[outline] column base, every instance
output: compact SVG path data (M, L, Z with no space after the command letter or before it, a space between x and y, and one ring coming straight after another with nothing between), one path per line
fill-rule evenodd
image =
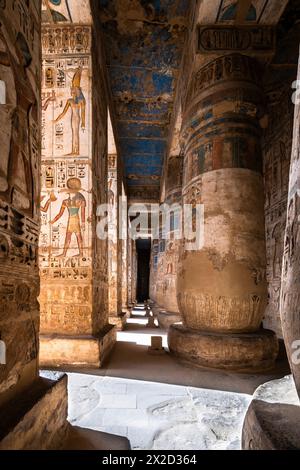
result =
M115 315L109 315L109 323L116 326L117 331L123 331L125 327L127 319L127 315L126 312L122 312L121 314Z
M175 312L162 311L158 311L157 317L158 323L160 328L168 330L171 325L175 323L178 323L182 321L182 318L180 314Z
M300 406L280 403L269 403L259 400L253 400L248 409L243 426L242 439L242 448L245 450L300 450Z
M101 367L111 352L116 342L116 328L113 324L106 327L99 336L84 336L40 335L40 366L45 368L69 366L86 367L97 368Z
M69 427L67 420L68 403L67 386L67 376L65 374L57 381L42 379L37 379L30 388L23 392L21 396L4 405L0 409L0 450L60 450L68 437Z
M262 329L257 332L249 334L235 334L200 331L187 328L182 325L172 324L168 331L168 343L171 354L185 361L199 366L247 372L265 371L273 367L278 354L278 341L275 334L271 331Z

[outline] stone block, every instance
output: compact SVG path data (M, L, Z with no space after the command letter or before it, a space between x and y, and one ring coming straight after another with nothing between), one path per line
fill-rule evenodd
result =
M65 375L57 381L52 381L44 379L39 379L18 398L7 404L0 409L0 450L48 450L61 449L68 435L69 427L67 420L68 397L67 394L67 376Z
M116 329L113 325L108 325L105 331L103 331L101 336L69 336L47 335L41 335L40 340L40 363L42 367L78 366L83 367L101 367L111 352L116 342Z
M247 412L243 427L242 438L242 448L245 450L300 450L300 406L280 403L269 403L258 400L253 400L250 405Z
M148 354L155 355L160 355L165 353L165 351L162 345L162 337L160 336L151 336L151 345L148 349Z
M168 333L168 343L170 352L179 358L187 362L200 366L249 372L260 371L271 369L274 365L278 352L278 342L274 333L269 330L260 330L254 333L237 334L221 333L193 330L177 324L170 325Z

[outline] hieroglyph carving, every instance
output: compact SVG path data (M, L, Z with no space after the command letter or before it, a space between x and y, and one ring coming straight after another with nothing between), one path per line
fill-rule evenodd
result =
M76 331L88 331L89 314L92 310L92 304L93 238L92 158L91 85L91 58L90 54L91 30L89 26L79 26L58 27L54 25L43 28L42 40L43 50L42 103L42 186L40 207L41 213L40 256L40 265L42 285L41 302L43 331L75 330L73 323L76 323ZM62 283L58 289L57 279Z
M260 83L261 77L257 69L253 65L252 58L238 53L232 53L212 61L194 74L189 87L185 101L189 104L193 99L196 96L202 91L214 84L222 82L224 80L230 80L241 79L258 84Z
M299 228L300 214L300 110L300 105L298 102L295 106L292 150L289 181L289 189L287 205L287 217L284 244L284 250L282 274L280 311L283 334L290 364L293 373L298 394L300 397L300 362L294 358L295 349L299 346L300 334L300 317L299 313L300 305L299 299L300 277L300 232ZM298 80L300 77L300 62L299 60L298 73Z
M268 284L268 305L265 313L264 322L265 326L275 331L280 338L282 334L280 315L280 301L281 279L282 261L284 245L284 231L286 223L288 190L289 172L292 141L293 119L293 104L291 98L291 89L287 84L277 89L273 89L268 93L269 97L268 111L269 119L269 124L264 133L263 140L263 166L265 189L265 214L266 234L267 268L266 272Z
M275 41L276 37L274 28L270 26L247 26L239 27L228 25L227 27L214 25L212 26L202 26L198 28L198 52L203 53L211 53L234 52L234 51L261 54L270 54L274 53L275 47Z
M39 12L32 1L14 0L0 3L0 79L2 92L0 108L0 291L0 339L5 343L7 351L5 364L0 365L0 401L4 392L12 393L12 388L20 381L24 385L36 379L38 348L39 316L39 306L37 300L39 292L39 281L37 255L39 224L38 196L39 190L40 162L39 110L40 82L40 21Z

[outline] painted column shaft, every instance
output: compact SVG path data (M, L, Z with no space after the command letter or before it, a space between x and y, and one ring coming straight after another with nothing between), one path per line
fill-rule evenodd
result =
M178 259L181 240L175 237L181 225L180 212L171 212L169 236L166 241L165 261L163 281L164 303L164 307L168 312L177 313L179 312L177 297L177 279ZM165 204L171 208L180 208L182 195L182 160L181 156L170 156L168 162L168 167L166 185L166 191Z
M247 332L256 331L260 326L267 299L267 288L264 274L266 261L264 230L263 180L261 174L261 157L259 116L262 99L256 62L248 57L235 54L217 59L206 66L196 74L189 94L184 120L185 154L184 165L183 202L191 204L204 204L204 248L198 251L183 251L178 274L179 306L186 325L191 328L216 331Z
M266 260L264 214L264 190L261 169L261 152L259 119L261 115L261 104L263 99L259 85L259 74L256 62L251 58L238 54L232 54L214 60L194 75L187 97L187 103L183 119L183 136L185 147L183 186L183 204L190 204L194 210L199 203L204 206L204 243L201 249L189 250L185 239L180 254L177 283L179 308L183 319L183 325L171 325L168 334L169 350L174 354L184 360L203 366L237 370L265 370L273 367L278 351L278 342L273 332L260 328L267 300L267 287L265 278ZM193 219L194 231L198 222Z

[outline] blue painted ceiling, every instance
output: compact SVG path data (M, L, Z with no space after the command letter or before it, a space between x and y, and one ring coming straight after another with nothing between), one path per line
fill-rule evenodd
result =
M109 79L113 96L114 114L116 118L116 132L122 159L123 159L128 190L133 194L133 190L146 188L158 194L172 110L177 77L182 55L189 1L183 0L155 0L151 2L140 0L100 0L100 13Z

